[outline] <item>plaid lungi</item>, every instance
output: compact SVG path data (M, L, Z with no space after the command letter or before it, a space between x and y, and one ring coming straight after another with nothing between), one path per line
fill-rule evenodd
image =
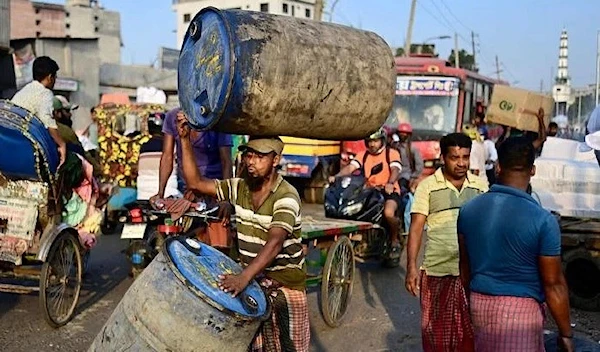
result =
M422 319L421 324L423 348L425 352L436 352L453 351L469 352L474 350L473 341L473 329L469 313L467 298L460 277L454 276L435 277L426 275L424 270L421 274L421 301Z
M308 311L307 296L305 291L294 290L283 287L274 288L269 286L273 283L271 280L265 279L259 281L266 290L271 303L272 310L271 317L263 323L255 338L249 348L250 352L306 352L309 350L310 338L310 333Z
M544 313L542 305L532 298L505 296L491 296L473 292L470 297L471 311L475 333L475 345L477 351L491 351L498 352L509 351L538 352L545 351L543 333Z

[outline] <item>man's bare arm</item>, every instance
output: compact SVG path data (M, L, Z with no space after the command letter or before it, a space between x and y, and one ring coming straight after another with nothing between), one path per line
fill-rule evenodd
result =
M546 125L545 127L544 118L544 112L543 108L540 108L537 115L538 123L538 137L536 140L532 142L535 149L538 150L542 147L545 142L547 138Z
M408 237L407 252L407 271L405 284L408 291L415 296L418 296L419 286L419 271L417 265L417 261L422 241L423 230L426 222L427 216L417 213L413 213L411 216L411 224Z
M60 158L60 164L64 163L66 159L66 155L67 151L66 144L65 142L60 135L57 128L48 128L49 133L57 145L58 147Z
M566 337L572 336L572 332L570 322L570 311L568 289L562 270L561 260L561 256L540 256L538 260L540 268L540 273L548 307L556 323L561 336Z
M222 169L223 178L228 179L233 177L233 164L231 156L231 147L226 146L228 147L219 147L219 151Z
M168 180L173 170L174 162L174 147L175 145L173 136L165 133L163 137L163 146L159 169L159 184L158 197L163 199Z

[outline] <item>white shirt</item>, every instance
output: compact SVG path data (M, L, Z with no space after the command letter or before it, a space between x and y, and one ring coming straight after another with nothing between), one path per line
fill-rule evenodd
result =
M486 167L486 153L484 143L477 141L473 141L470 156L470 170L479 170L479 177L483 179L488 183L486 172L485 173Z
M491 164L486 164L486 170L492 170L494 167L494 163L498 160L498 156L496 147L494 142L488 139L487 139L483 141L486 153L486 161L490 161L493 163Z
M57 129L56 121L53 118L53 99L54 95L52 91L47 88L39 82L34 80L26 85L19 91L15 95L11 100L12 103L26 109L38 118L39 118L46 128L50 128Z

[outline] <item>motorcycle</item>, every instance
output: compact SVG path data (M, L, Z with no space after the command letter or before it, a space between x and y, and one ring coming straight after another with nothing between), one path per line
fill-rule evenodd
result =
M389 258L389 251L391 245L388 226L383 215L385 199L381 189L366 186L366 179L362 176L348 176L338 178L326 188L324 205L326 217L340 219L368 222L375 224L372 230L362 237L360 242L356 243L354 248L356 257L366 259L372 257L378 257L386 267L397 267L400 261ZM404 233L400 228L399 233ZM406 243L402 239L401 244Z
M161 251L163 244L167 237L182 235L188 237L195 237L198 228L204 224L215 221L221 221L217 214L220 208L216 207L209 209L201 206L192 211L187 212L177 220L173 221L170 214L163 210L157 210L153 209L149 202L138 202L130 208L126 216L122 216L119 220L123 225L123 229L121 235L121 239L130 241L127 247L124 251L131 264L131 271L130 275L135 279L147 267L157 254Z

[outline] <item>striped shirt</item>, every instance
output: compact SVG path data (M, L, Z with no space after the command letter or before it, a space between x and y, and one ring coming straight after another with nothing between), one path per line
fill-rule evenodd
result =
M488 191L487 182L476 176L469 173L460 191L450 182L443 175L441 167L435 173L422 181L417 188L411 210L411 214L422 214L427 216L427 241L425 251L425 256L422 268L429 276L459 276L459 258L457 224L459 210L461 206L478 195Z
M282 251L265 270L265 275L284 286L292 289L303 290L305 286L306 275L304 254L301 239L301 213L300 198L296 189L279 175L269 195L261 206L255 210L252 203L252 195L247 185L243 179L239 178L224 180L215 180L217 192L217 200L222 201L230 201L235 207L237 226L237 236L239 256L243 266L247 266L255 258L265 245L269 237L269 229L276 227L282 228L288 232L288 238L284 241Z

